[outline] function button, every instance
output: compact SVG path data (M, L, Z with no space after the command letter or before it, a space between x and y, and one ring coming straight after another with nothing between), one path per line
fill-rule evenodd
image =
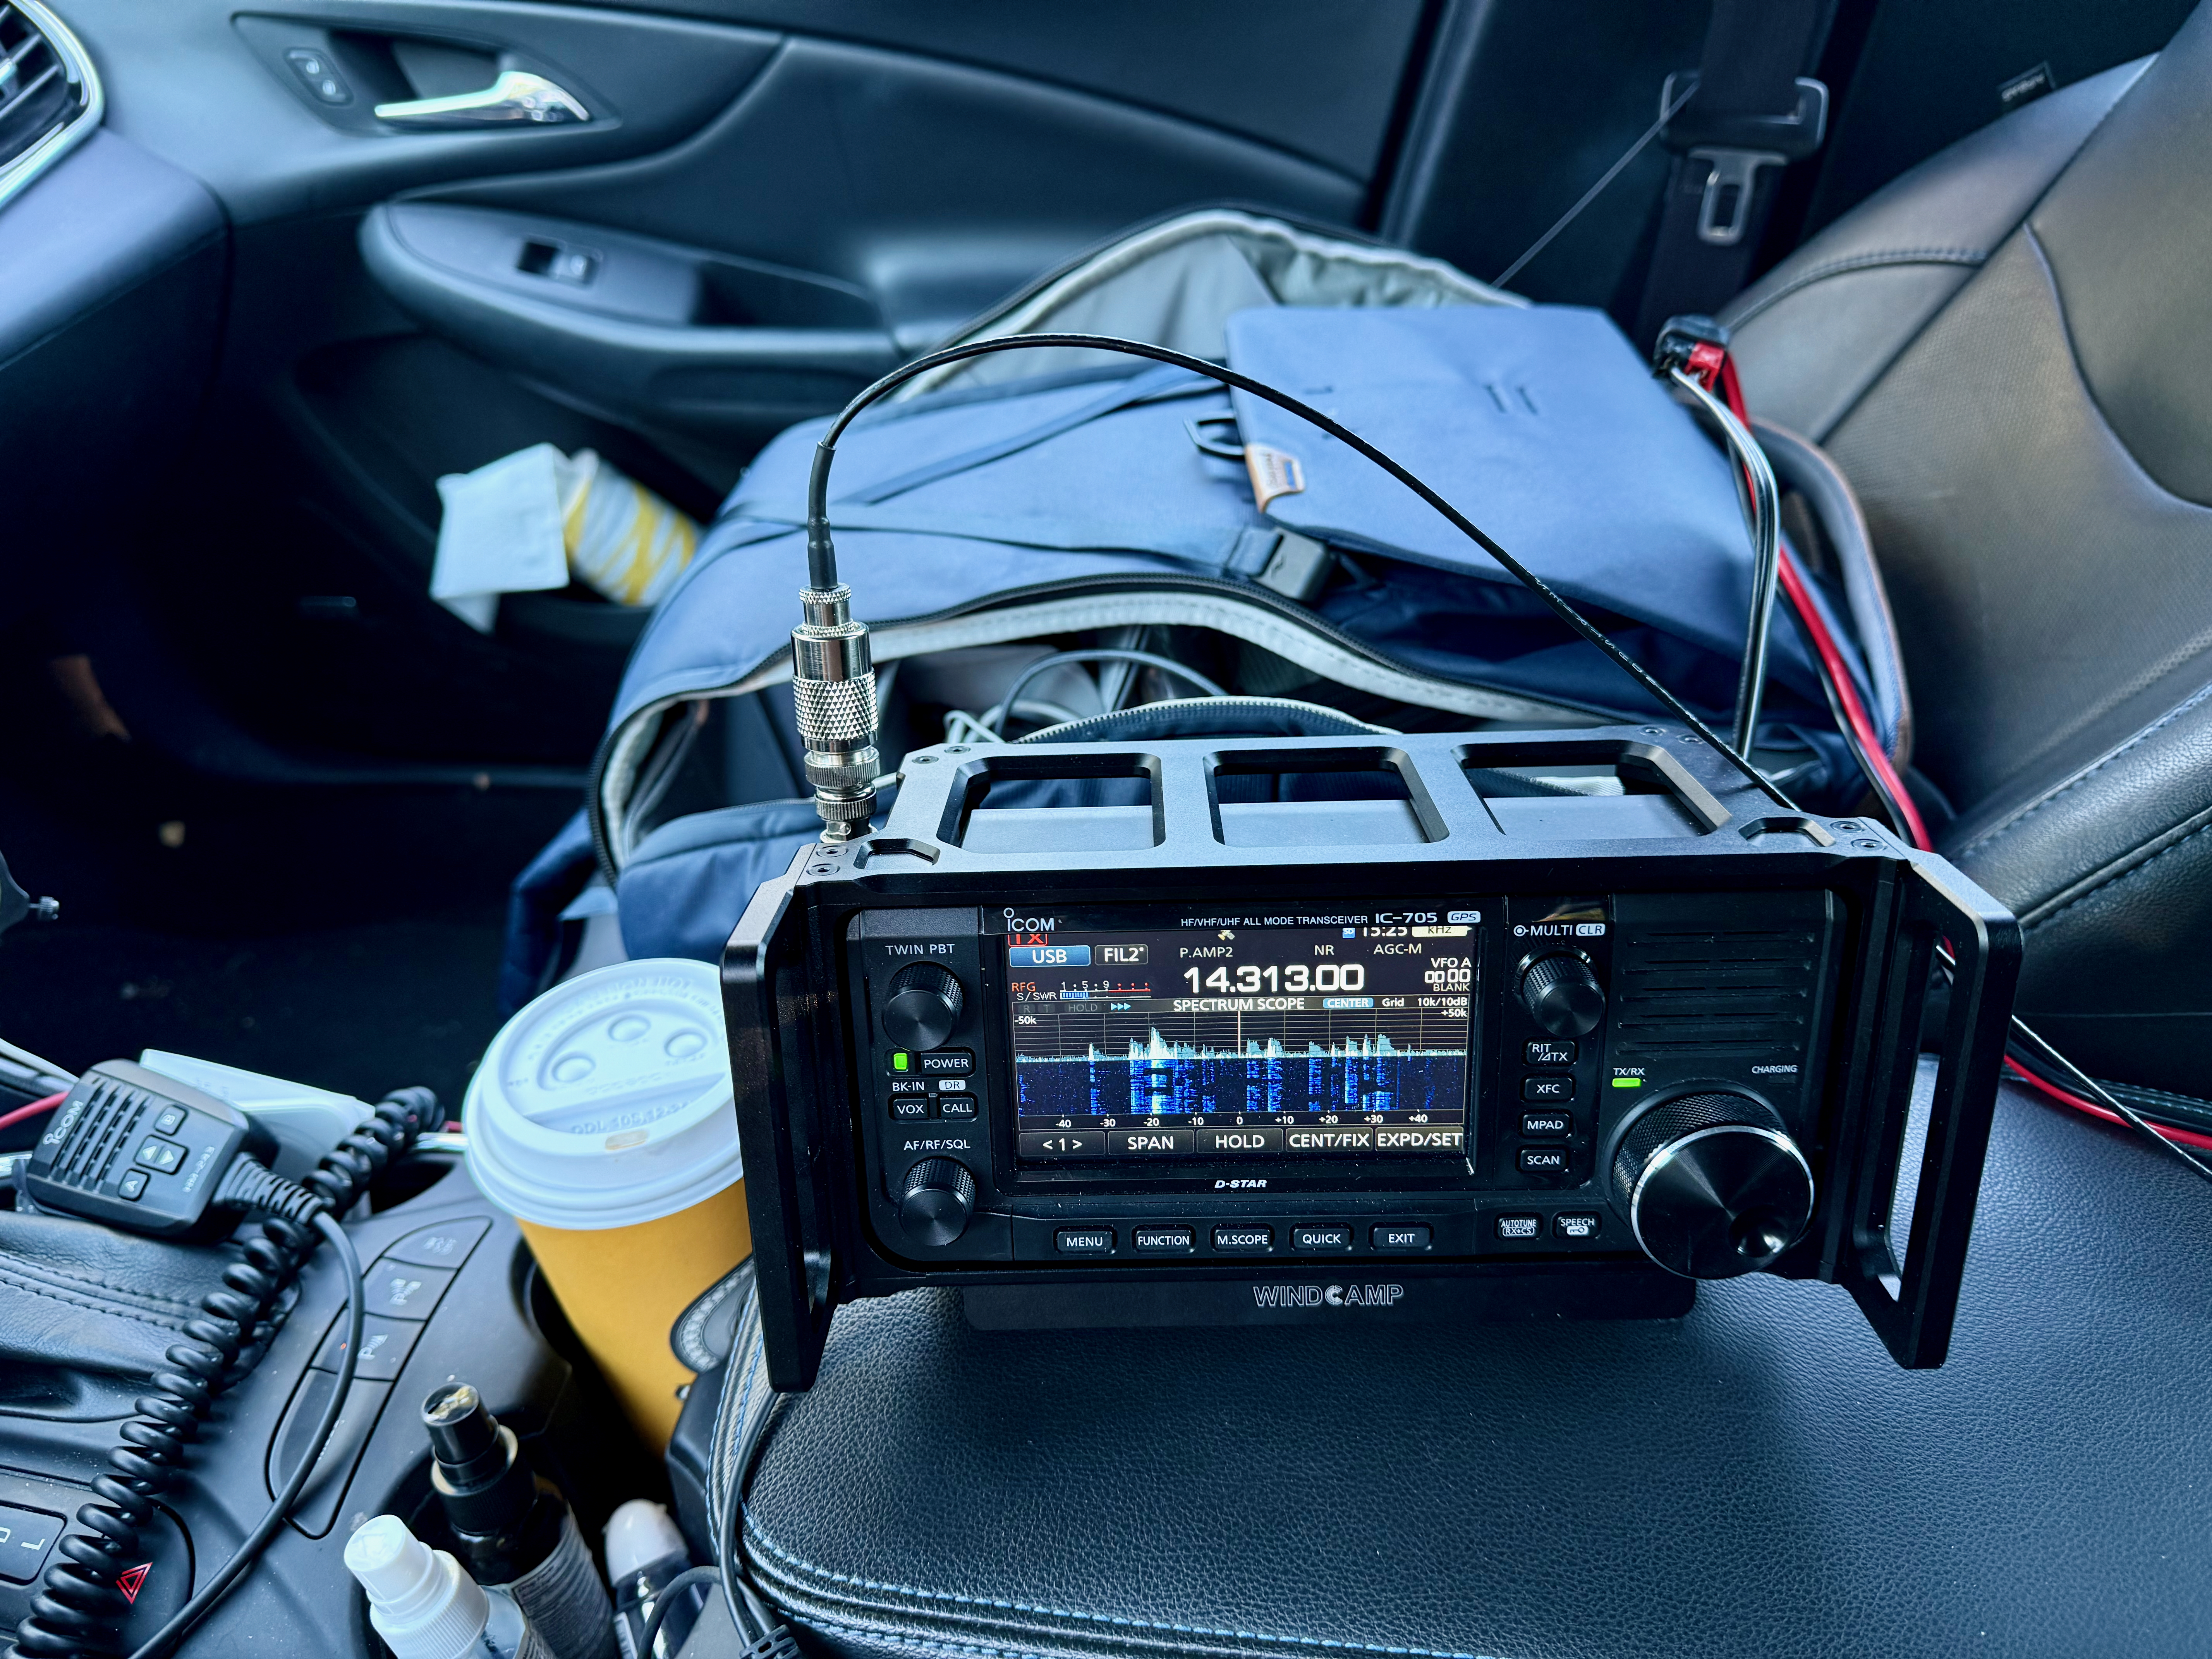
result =
M380 1260L413 1265L457 1268L489 1230L489 1221L482 1218L465 1218L422 1229L406 1236L382 1252Z
M1553 1231L1559 1237L1574 1240L1585 1240L1597 1237L1601 1228L1601 1217L1595 1212L1563 1212L1554 1217Z
M940 1094L936 1098L939 1115L942 1119L972 1120L977 1116L977 1101L972 1094Z
M1058 1130L1043 1132L1023 1131L1018 1134L1018 1154L1024 1160L1096 1157L1103 1155L1105 1137L1103 1132L1094 1130Z
M1200 1152L1212 1155L1231 1155L1283 1152L1285 1131L1276 1127L1200 1127L1196 1132L1196 1148Z
M422 1327L417 1322L369 1316L364 1319L362 1343L355 1372L357 1378L381 1381L396 1381ZM345 1345L345 1316L341 1313L326 1338L325 1343L311 1366L311 1370L335 1373L340 1369Z
M135 1169L127 1172L118 1183L118 1196L128 1200L136 1200L142 1197L149 1180L148 1171Z
M919 1077L892 1077L887 1084L887 1091L891 1096L927 1094L930 1089L929 1082Z
M380 1261L371 1268L367 1277L365 1311L391 1318L419 1322L429 1319L440 1297L454 1276L452 1271Z
M1218 1225L1212 1229L1212 1243L1214 1251L1227 1254L1262 1254L1271 1252L1273 1245L1273 1227L1267 1225L1239 1224Z
M915 1068L925 1076L969 1076L974 1072L974 1058L972 1051L964 1049L940 1049L913 1055Z
M1375 1249L1392 1251L1421 1251L1430 1249L1432 1235L1431 1227L1425 1224L1380 1224L1371 1230L1371 1242Z
M1522 1085L1522 1097L1524 1101L1534 1103L1569 1103L1575 1097L1575 1079L1570 1074L1540 1074L1524 1077Z
M0 1582L26 1585L38 1581L56 1540L64 1532L65 1523L61 1517L9 1504L0 1504Z
M158 1172L173 1172L179 1166L185 1154L185 1148L175 1143L150 1138L137 1150L136 1162Z
M1540 1235L1540 1218L1532 1214L1502 1214L1496 1218L1496 1236L1502 1240L1534 1240Z
M1560 1146L1524 1146L1518 1151L1518 1167L1523 1173L1552 1176L1565 1175L1569 1164L1567 1149Z
M1055 1248L1060 1254L1069 1255L1096 1255L1113 1254L1116 1235L1111 1228L1094 1227L1072 1227L1059 1229L1055 1235Z
M1119 1128L1106 1133L1109 1156L1142 1156L1190 1153L1194 1148L1194 1131L1188 1128L1155 1127L1131 1129Z
M1149 1254L1190 1254L1195 1249L1195 1229L1187 1225L1147 1224L1133 1227L1132 1234L1132 1246L1136 1252Z
M931 1115L931 1101L926 1095L896 1095L890 1100L890 1114L893 1120L902 1121L915 1121L926 1120Z
M1297 1251L1330 1252L1350 1250L1352 1244L1352 1228L1347 1224L1299 1224L1291 1229L1291 1247Z
M1565 1137L1571 1133L1573 1121L1571 1114L1562 1111L1523 1112L1521 1118L1521 1133L1529 1138Z
M1577 1045L1575 1041L1565 1039L1528 1040L1524 1045L1524 1063L1533 1066L1564 1066L1575 1065L1577 1058Z
M187 1115L186 1108L173 1104L162 1109L156 1116L151 1127L155 1133L161 1135L172 1135L185 1123Z

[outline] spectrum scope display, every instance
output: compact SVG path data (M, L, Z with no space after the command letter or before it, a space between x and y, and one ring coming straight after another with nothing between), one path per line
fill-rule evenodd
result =
M1479 928L1468 921L1430 925L1218 927L1012 935L1006 947L1020 1156L1028 1160L1091 1156L1395 1155L1465 1152L1472 1006Z

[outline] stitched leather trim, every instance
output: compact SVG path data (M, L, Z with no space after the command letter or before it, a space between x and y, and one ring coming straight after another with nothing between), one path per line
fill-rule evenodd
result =
M2208 684L2081 770L2014 812L1954 851L1954 859L1964 859L1992 841L2014 829L2047 805L2068 793L2212 696L2212 684Z
M2047 924L2065 911L2106 888L2140 874L2180 846L2212 829L2212 807L2208 807L2162 835L2067 889L2021 918L2023 927L2033 928Z
M985 1645L944 1638L919 1636L838 1623L826 1620L801 1618L796 1621L805 1627L825 1635L872 1642L915 1652L980 1656L983 1659L1043 1659L1036 1650Z
M24 1292L112 1317L145 1325L156 1325L172 1331L183 1332L187 1320L180 1316L165 1316L151 1312L140 1313L98 1298L94 1294L45 1283L27 1274L0 1265L0 1283Z
M1840 257L1813 265L1727 320L1731 329L1743 326L1785 298L1826 279L1859 270L1913 264L1948 264L1978 267L1988 260L1990 250L1958 247L1929 247L1875 251Z
M749 1520L744 1532L749 1553L763 1550L777 1563L828 1585L845 1587L959 1610L975 1609L969 1616L988 1619L992 1613L1008 1612L1077 1622L1101 1631L1122 1630L1173 1637L1192 1637L1335 1652L1403 1656L1410 1659L1486 1659L1489 1656L1403 1645L1364 1643L1311 1637L1293 1637L1099 1613L995 1597L983 1597L886 1583L820 1566L780 1547Z

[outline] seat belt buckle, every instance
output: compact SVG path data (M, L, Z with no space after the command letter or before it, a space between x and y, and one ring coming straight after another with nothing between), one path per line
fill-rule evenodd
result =
M1815 152L1824 141L1829 106L1829 88L1816 77L1795 77L1795 101L1789 110L1774 113L1700 109L1696 98L1699 76L1696 70L1671 73L1662 86L1660 109L1668 115L1660 136L1667 148L1708 167L1695 230L1700 242L1720 247L1740 244L1752 222L1752 205L1760 168L1785 166Z
M1699 241L1717 246L1733 246L1741 241L1751 220L1751 207L1760 167L1787 166L1790 158L1775 151L1701 146L1688 152L1688 161L1708 164L1695 229Z

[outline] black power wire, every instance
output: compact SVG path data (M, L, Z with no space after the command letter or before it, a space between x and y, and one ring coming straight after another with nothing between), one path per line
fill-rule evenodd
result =
M829 476L839 439L865 408L907 381L945 365L1005 350L1055 348L1088 349L1115 352L1172 365L1268 401L1334 438L1408 488L1534 594L1579 636L1597 648L1771 800L1788 811L1798 811L1794 802L1697 714L1596 628L1570 602L1410 471L1364 438L1303 401L1233 369L1160 346L1111 337L1075 333L1043 333L999 337L961 344L921 357L893 370L859 393L838 415L818 443L809 478L806 530L809 588L825 594L839 586L828 504Z

